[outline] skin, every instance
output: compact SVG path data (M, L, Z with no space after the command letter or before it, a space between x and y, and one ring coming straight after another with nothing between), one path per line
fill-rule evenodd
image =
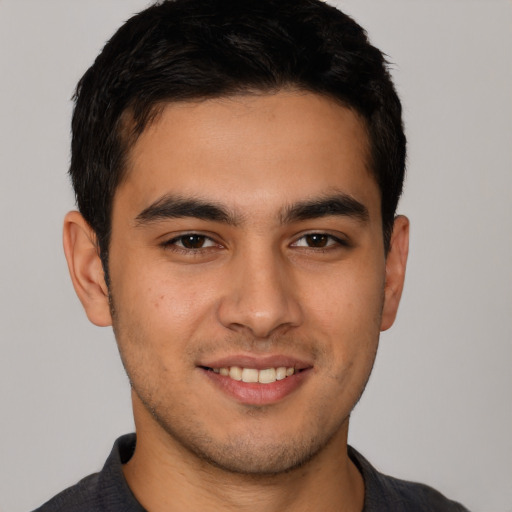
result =
M304 92L282 91L272 95L253 95L168 105L131 148L127 177L115 192L109 262L112 309L97 252L94 234L78 212L69 212L64 224L64 247L74 285L90 320L97 325L113 325L123 362L131 382L137 441L136 453L123 469L134 495L147 510L254 510L255 502L261 511L363 510L364 482L347 454L348 418L370 375L381 331L390 327L395 319L404 279L408 247L408 221L404 216L396 219L389 252L384 252L379 189L367 166L368 142L363 121L352 111L324 97ZM260 396L255 390L256 402L244 398L242 383L232 396L202 366L213 361L226 361L243 357L260 361L284 357L307 367L289 392ZM354 211L297 215L297 206L334 197L349 198L363 207L363 214ZM176 197L217 206L226 217L194 212L155 215L155 206L170 198L166 205L176 206Z

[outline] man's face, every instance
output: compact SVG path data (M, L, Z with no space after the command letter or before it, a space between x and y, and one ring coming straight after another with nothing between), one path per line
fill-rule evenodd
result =
M152 125L147 128L130 152L127 176L115 194L109 263L114 327L122 358L133 387L137 427L153 425L168 443L231 471L257 473L281 472L307 460L332 441L346 437L348 418L368 379L375 356L382 319L386 270L378 187L367 166L368 142L363 123L353 112L325 98L310 93L282 92L272 95L248 96L168 105Z

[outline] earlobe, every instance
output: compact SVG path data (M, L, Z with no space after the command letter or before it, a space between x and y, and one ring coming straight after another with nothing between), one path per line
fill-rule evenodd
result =
M103 270L97 247L95 233L79 212L71 211L65 216L63 231L63 240L64 250L70 274L74 288L81 302L90 321L99 326L107 326L112 324L109 302L109 293L105 282Z
M391 238L389 251L386 260L386 278L384 294L384 303L381 322L381 331L389 329L393 324L396 317L405 279L405 275L409 245L409 220L404 216L397 216L394 223L393 232Z

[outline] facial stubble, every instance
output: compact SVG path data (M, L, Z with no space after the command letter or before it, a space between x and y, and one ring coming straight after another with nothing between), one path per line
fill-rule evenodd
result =
M340 434L346 439L350 414L362 395L372 371L378 345L378 338L371 355L366 356L370 365L363 382L349 411L326 431L320 417L310 417L303 431L312 433L308 435L298 435L276 441L265 438L264 429L258 428L258 421L264 422L273 411L274 405L257 406L253 405L240 405L243 414L253 426L247 429L244 436L228 436L222 443L212 437L200 418L189 417L184 425L180 415L175 413L166 394L151 392L152 387L149 379L138 372L135 365L131 365L123 349L122 339L131 339L130 343L142 349L139 357L144 357L144 340L133 333L126 333L118 316L110 285L109 301L114 331L122 361L133 392L149 415L171 444L188 453L200 466L214 468L228 473L242 475L257 479L266 479L296 471L303 467L330 447ZM330 400L324 396L323 403L316 409L329 414ZM343 376L332 374L330 378L343 380ZM375 321L380 325L380 313ZM242 340L239 345L247 344ZM320 346L316 342L311 346ZM180 404L180 409L187 404Z

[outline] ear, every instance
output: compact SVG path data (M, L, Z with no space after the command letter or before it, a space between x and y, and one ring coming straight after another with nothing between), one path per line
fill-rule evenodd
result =
M97 326L107 326L112 324L109 302L109 294L105 279L97 245L95 233L79 212L71 211L65 216L63 231L63 240L64 250L70 274L74 288L81 302L90 321Z
M386 260L386 277L384 293L384 303L381 322L381 331L385 331L391 327L396 317L404 283L409 244L409 220L404 216L397 216L395 220L391 238L389 251Z

